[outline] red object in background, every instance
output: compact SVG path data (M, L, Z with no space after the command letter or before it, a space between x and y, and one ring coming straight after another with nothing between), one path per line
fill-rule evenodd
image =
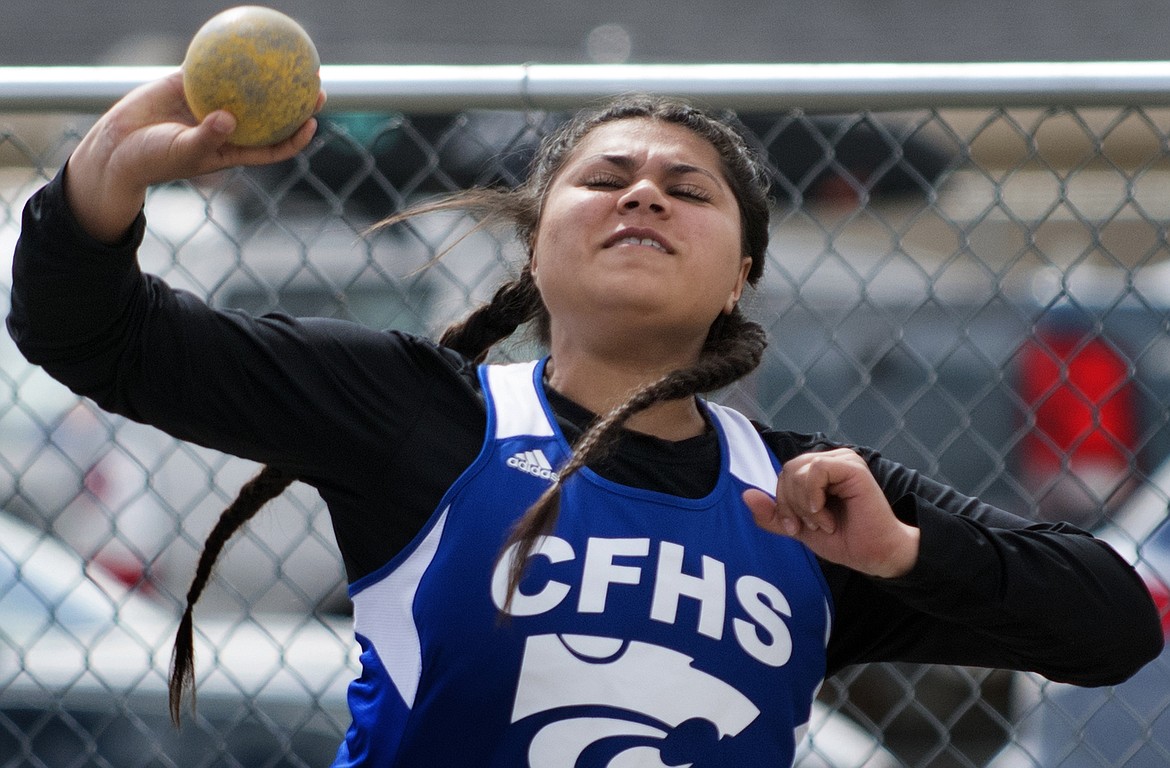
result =
M1137 433L1136 408L1128 363L1121 353L1099 338L1086 339L1077 333L1043 332L1025 348L1023 356L1022 396L1035 412L1036 430L1025 437L1025 454L1029 463L1054 470L1086 463L1101 463L1128 466L1131 461Z

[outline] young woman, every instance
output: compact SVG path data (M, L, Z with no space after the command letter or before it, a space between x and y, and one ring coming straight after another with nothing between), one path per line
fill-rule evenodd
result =
M15 264L10 331L28 358L103 407L189 440L266 464L214 532L189 599L193 603L222 542L256 507L295 478L316 487L329 506L349 577L364 671L349 689L354 720L335 765L636 766L789 764L820 681L850 663L890 660L1010 667L1090 686L1122 681L1156 655L1163 644L1157 614L1137 575L1106 545L1064 524L1035 525L971 499L869 451L761 426L700 397L748 374L759 361L766 340L737 304L763 270L768 229L765 175L740 136L726 124L677 101L633 97L583 115L545 143L526 185L513 192L474 191L443 204L513 221L530 257L521 274L438 342L336 321L218 311L138 270L135 259L148 185L236 165L284 160L308 143L312 124L278 147L245 150L224 144L233 118L218 112L196 125L183 106L180 80L175 76L134 91L97 122L59 175L28 203ZM550 354L529 364L481 365L492 346L526 323L534 327ZM175 710L190 662L182 635L177 647Z

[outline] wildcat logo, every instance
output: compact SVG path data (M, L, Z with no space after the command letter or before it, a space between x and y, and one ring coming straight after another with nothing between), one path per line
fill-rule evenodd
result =
M691 766L710 752L721 739L741 733L761 712L749 699L722 681L690 666L693 659L676 651L641 642L585 635L540 635L527 640L512 718L513 724L528 717L564 711L565 716L543 726L532 739L528 754L529 768L662 768Z

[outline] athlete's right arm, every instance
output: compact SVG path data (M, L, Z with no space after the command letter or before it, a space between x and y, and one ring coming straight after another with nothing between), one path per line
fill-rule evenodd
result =
M98 198L109 197L112 188L125 186L127 174L112 168L160 160L145 134L163 124L132 121L126 114L158 109L169 97L158 94L178 84L162 80L138 90L104 116L66 167L27 202L13 261L8 330L25 357L71 389L109 411L158 427L184 440L300 472L326 463L348 473L365 466L350 454L374 456L364 448L391 443L411 426L405 414L419 414L422 408L411 399L417 375L395 337L342 321L299 322L283 317L254 318L209 307L199 296L173 289L138 268L137 251L146 227L140 201L114 214ZM114 131L124 138L111 144L109 172L94 168L97 148ZM140 196L145 181L174 176L180 168L174 165L128 185ZM99 221L113 243L94 236L93 220ZM137 138L127 138L126 125L139 125ZM340 447L320 438L346 435ZM357 425L361 433L341 432L344 424ZM188 129L175 125L174 137Z
M236 122L228 112L216 111L197 123L186 104L180 71L167 77L136 88L105 113L86 134L68 162L67 196L77 221L89 235L106 244L116 243L127 234L143 205L148 187L154 184L197 176L232 166L271 163L291 158L308 144L315 130L315 120L308 120L294 136L272 147L244 148L226 142Z
M472 362L421 339L335 319L254 318L240 312L216 310L196 295L174 289L139 269L135 255L147 222L140 212L121 242L105 245L88 235L69 209L61 173L27 202L15 254L8 330L25 357L77 393L86 396L106 410L157 427L184 440L280 467L317 488L328 503L351 578L358 578L381 566L413 537L455 478L471 462L482 442L485 416Z

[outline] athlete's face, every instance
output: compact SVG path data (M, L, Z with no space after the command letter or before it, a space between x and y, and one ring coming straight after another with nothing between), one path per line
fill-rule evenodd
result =
M592 130L576 148L548 188L533 244L532 271L550 315L554 342L558 333L620 328L682 334L702 341L719 313L730 312L742 292L751 261L742 251L740 210L736 198L724 177L719 154L708 142L682 126L641 118L606 123Z

